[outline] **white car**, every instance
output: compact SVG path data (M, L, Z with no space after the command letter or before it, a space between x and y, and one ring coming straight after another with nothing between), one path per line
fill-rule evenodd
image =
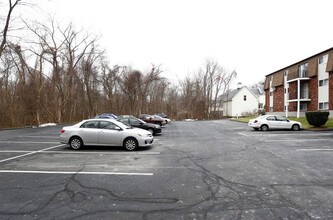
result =
M62 128L60 136L60 142L65 144L69 144L72 149L76 150L80 149L85 145L108 146L123 146L127 150L131 151L135 150L139 147L152 145L154 139L152 135L149 131L142 129L129 127L120 122L113 119L87 119L89 120L84 120L72 126L67 126Z
M269 129L290 129L296 131L297 131L303 128L302 124L299 122L290 120L285 117L276 115L264 115L258 117L254 119L249 120L248 125L249 126L253 128L255 130L259 130L266 131Z

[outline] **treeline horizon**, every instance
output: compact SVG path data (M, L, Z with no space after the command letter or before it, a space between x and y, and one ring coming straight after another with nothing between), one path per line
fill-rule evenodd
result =
M9 127L36 126L46 123L70 123L93 117L97 114L106 112L118 115L127 114L137 116L142 113L150 114L163 112L173 119L180 120L188 118L201 119L214 119L222 117L221 106L221 95L226 92L232 80L236 75L235 71L227 72L222 66L212 59L205 60L204 65L196 72L179 81L177 85L172 84L170 80L161 76L163 69L160 65L151 64L150 70L145 71L137 70L129 66L110 66L107 54L99 45L99 38L94 35L83 30L76 30L73 24L61 25L52 17L48 17L45 22L35 21L21 21L25 31L10 31L10 16L0 14L3 19L9 19L1 29L0 66L0 128ZM23 2L18 0L10 7L18 7Z

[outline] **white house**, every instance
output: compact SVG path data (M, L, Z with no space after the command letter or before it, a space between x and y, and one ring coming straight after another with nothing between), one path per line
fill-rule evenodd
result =
M264 109L265 101L265 96L263 86L254 87L250 89L246 86L242 86L239 84L237 89L230 91L223 95L223 116L234 117L243 116L247 116L255 114L260 110Z

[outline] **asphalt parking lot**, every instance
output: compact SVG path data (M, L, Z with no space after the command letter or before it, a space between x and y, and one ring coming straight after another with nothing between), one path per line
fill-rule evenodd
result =
M333 219L333 131L270 131L266 132L254 131L245 124L226 120L212 121L174 122L163 128L162 134L155 137L154 146L147 148L142 148L135 152L128 152L119 147L88 147L78 151L72 151L68 146L60 144L58 138L61 126L7 130L0 131L0 219Z

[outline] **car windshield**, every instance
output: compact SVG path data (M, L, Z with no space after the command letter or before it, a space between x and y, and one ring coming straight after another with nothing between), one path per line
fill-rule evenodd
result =
M137 119L139 123L145 124L146 122L140 119Z

